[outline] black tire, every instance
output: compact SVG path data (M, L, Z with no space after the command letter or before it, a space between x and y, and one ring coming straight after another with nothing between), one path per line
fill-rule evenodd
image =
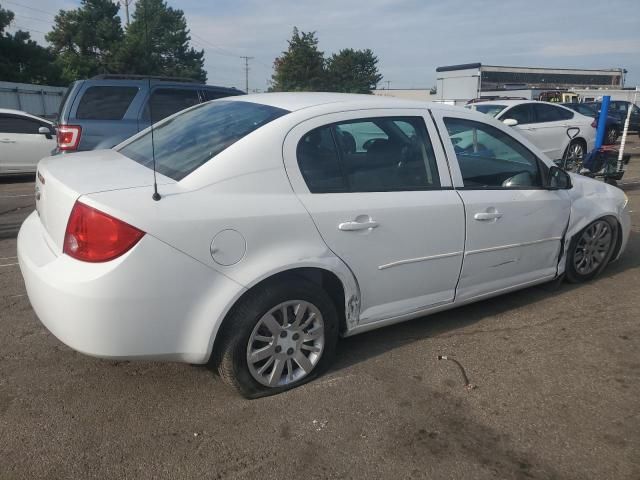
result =
M565 269L565 276L570 283L576 283L590 281L602 272L610 260L618 240L618 227L616 222L609 218L605 217L592 222L575 235L570 242ZM608 249L601 262L592 271L586 272L580 272L576 266L576 258L580 259L578 251L582 249L579 244L584 234L591 228L595 226L598 222L605 222L610 230L611 236Z
M605 144L611 145L615 144L617 140L619 135L619 131L618 130L615 126L611 126L606 130L605 135Z
M586 155L586 143L581 139L573 139L567 147L563 155L562 165L564 170L572 172L578 172L583 162ZM580 153L576 154L579 149Z
M276 394L297 387L318 377L331 365L335 354L339 328L338 315L333 301L321 287L301 277L291 276L288 280L259 286L247 293L233 309L225 320L220 340L216 342L216 349L211 366L215 367L223 381L233 387L245 398L252 399ZM324 345L319 359L311 371L302 378L282 386L269 387L258 382L251 373L247 357L248 343L254 329L262 317L274 307L291 300L301 300L310 303L320 311L324 325Z

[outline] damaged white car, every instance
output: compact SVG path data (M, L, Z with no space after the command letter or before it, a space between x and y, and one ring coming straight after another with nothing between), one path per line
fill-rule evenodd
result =
M122 359L160 359L212 365L247 398L279 392L311 380L330 365L339 335L348 336L565 276L572 282L592 279L623 252L631 229L626 197L620 189L583 177L568 175L513 129L488 116L462 108L372 96L312 93L244 95L198 105L179 113L111 149L45 159L39 163L37 178L37 210L23 223L18 240L19 261L31 303L43 324L65 344L88 355Z

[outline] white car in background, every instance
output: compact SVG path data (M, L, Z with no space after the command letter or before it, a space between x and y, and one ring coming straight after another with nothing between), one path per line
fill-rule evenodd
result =
M194 106L164 120L112 149L41 160L36 178L36 211L23 223L18 238L18 257L29 298L38 317L60 340L83 353L106 358L171 360L215 366L223 379L249 398L274 393L300 385L320 374L331 362L339 335L348 336L565 276L573 282L591 280L624 251L631 227L626 198L622 190L583 176L569 176L516 131L490 117L463 108L368 95L305 93L275 93L231 97ZM154 157L160 199L154 200Z
M596 123L593 118L585 116L565 107L548 102L517 100L495 100L468 105L467 107L494 117L509 126L513 126L552 160L560 160L570 168L583 160L584 155L594 149L596 133Z
M53 124L46 120L19 110L7 109L0 109L0 175L35 173L38 161L45 157L48 157L56 146L55 132Z

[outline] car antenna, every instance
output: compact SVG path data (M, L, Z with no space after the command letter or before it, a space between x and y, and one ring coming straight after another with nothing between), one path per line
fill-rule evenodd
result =
M153 117L151 95L151 76L149 73L147 78L148 82L149 101L148 103L150 123L151 144L152 150L153 178L153 182L154 192L151 198L155 201L159 201L161 197L158 191L156 175L156 160L155 156L154 133ZM146 0L144 2L144 15L145 37L147 49L147 56L148 62L151 58L151 52L149 40L147 16L148 14L148 4Z

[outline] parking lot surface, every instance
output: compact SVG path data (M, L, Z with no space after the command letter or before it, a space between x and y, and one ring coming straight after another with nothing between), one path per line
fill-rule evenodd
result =
M241 399L206 368L180 364L105 361L84 356L65 347L39 323L30 306L15 257L17 227L32 207L33 184L27 179L0 182L0 478L279 478L582 479L639 479L640 471L640 213L633 213L633 229L627 252L596 280L584 285L543 285L341 341L337 361L331 371L316 381L285 394L253 401ZM633 177L640 169L640 157L634 157L629 167L627 191L633 211L640 211L640 184ZM466 389L462 375L453 362L436 360L438 355L452 356L462 364L475 389Z

